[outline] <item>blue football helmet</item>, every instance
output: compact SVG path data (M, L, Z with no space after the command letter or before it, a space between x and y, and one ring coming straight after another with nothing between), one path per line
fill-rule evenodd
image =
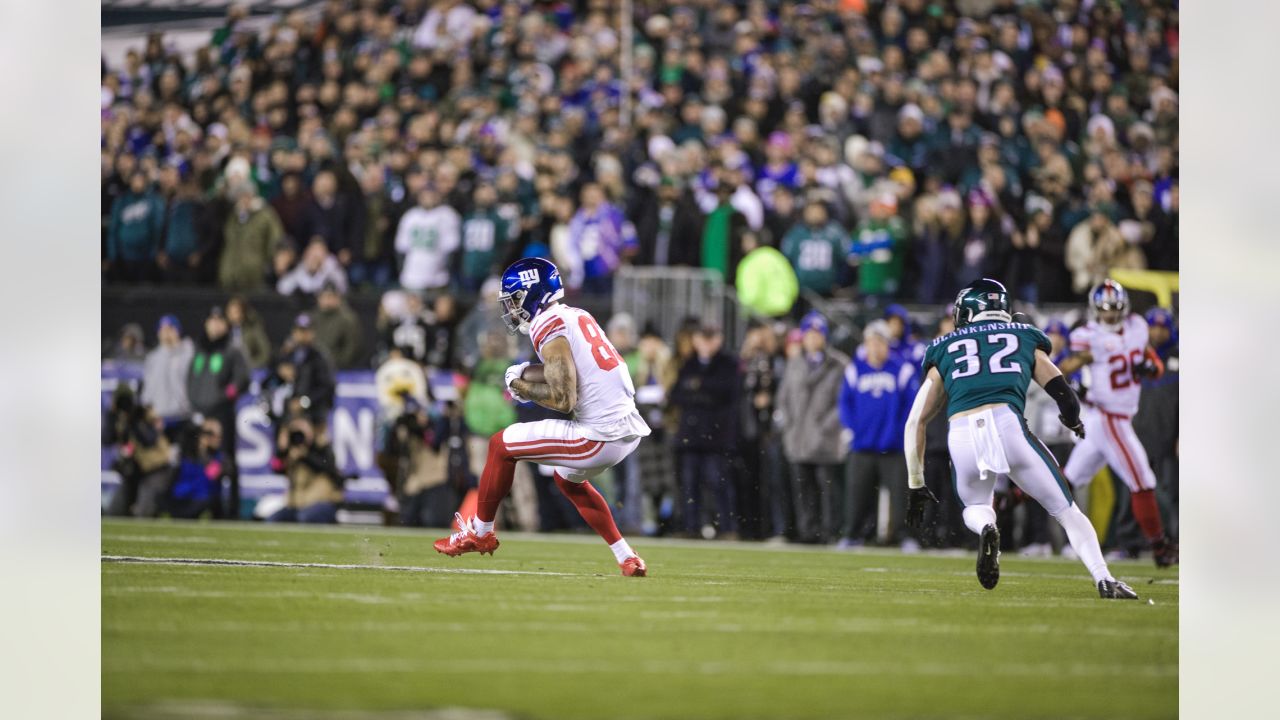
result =
M1089 313L1091 318L1103 327L1114 332L1120 329L1129 313L1129 301L1126 290L1117 281L1106 279L1091 289L1089 296Z
M529 334L531 324L538 314L550 304L563 298L564 290L559 271L554 264L543 258L534 257L517 260L503 272L498 300L503 310L502 318L510 334Z

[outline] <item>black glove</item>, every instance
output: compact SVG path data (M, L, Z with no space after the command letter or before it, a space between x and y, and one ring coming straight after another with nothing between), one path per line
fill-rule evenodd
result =
M1085 429L1082 420L1078 419L1074 425L1070 424L1064 416L1059 415L1060 422L1074 433L1078 438L1083 439L1085 438Z
M1158 369L1153 361L1149 358L1144 358L1143 361L1133 366L1133 374L1135 378L1140 379L1147 377L1155 377L1158 373Z
M924 514L927 503L938 504L938 499L926 485L919 488L909 488L907 497L906 524L910 527L916 529L922 529L924 518Z

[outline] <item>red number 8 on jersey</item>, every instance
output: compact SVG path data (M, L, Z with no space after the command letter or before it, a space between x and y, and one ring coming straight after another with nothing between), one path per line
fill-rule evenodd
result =
M599 368L605 371L609 371L617 367L620 361L616 350L604 335L592 317L584 315L579 317L579 326L591 347L593 356Z

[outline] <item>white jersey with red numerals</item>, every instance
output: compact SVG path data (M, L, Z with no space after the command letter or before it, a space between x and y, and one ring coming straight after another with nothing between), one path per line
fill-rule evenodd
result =
M577 372L577 406L574 411L574 418L582 427L583 435L591 440L608 441L631 437L644 437L650 434L649 428L637 411L634 401L635 390L628 367L593 317L588 312L562 304L556 304L541 312L532 322L529 335L540 361L545 344L558 337L567 338Z
M1094 360L1088 365L1089 379L1086 401L1108 413L1131 418L1138 411L1141 380L1134 376L1134 367L1142 362L1148 342L1149 330L1146 321L1138 314L1129 314L1118 331L1109 330L1094 320L1072 331L1069 337L1071 353L1089 352Z

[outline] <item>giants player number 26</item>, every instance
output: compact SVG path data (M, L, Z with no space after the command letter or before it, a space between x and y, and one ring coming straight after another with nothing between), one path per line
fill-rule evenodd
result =
M1085 367L1089 369L1090 381L1082 415L1086 436L1074 449L1063 472L1079 496L1102 467L1109 465L1128 487L1134 516L1152 548L1156 565L1163 568L1178 561L1177 547L1166 537L1154 493L1156 479L1145 450L1133 430L1131 421L1138 409L1142 377L1160 377L1164 369L1159 357L1148 344L1148 325L1140 315L1131 314L1126 290L1118 283L1108 279L1093 288L1089 296L1089 322L1070 333L1070 354L1059 365L1065 375Z

